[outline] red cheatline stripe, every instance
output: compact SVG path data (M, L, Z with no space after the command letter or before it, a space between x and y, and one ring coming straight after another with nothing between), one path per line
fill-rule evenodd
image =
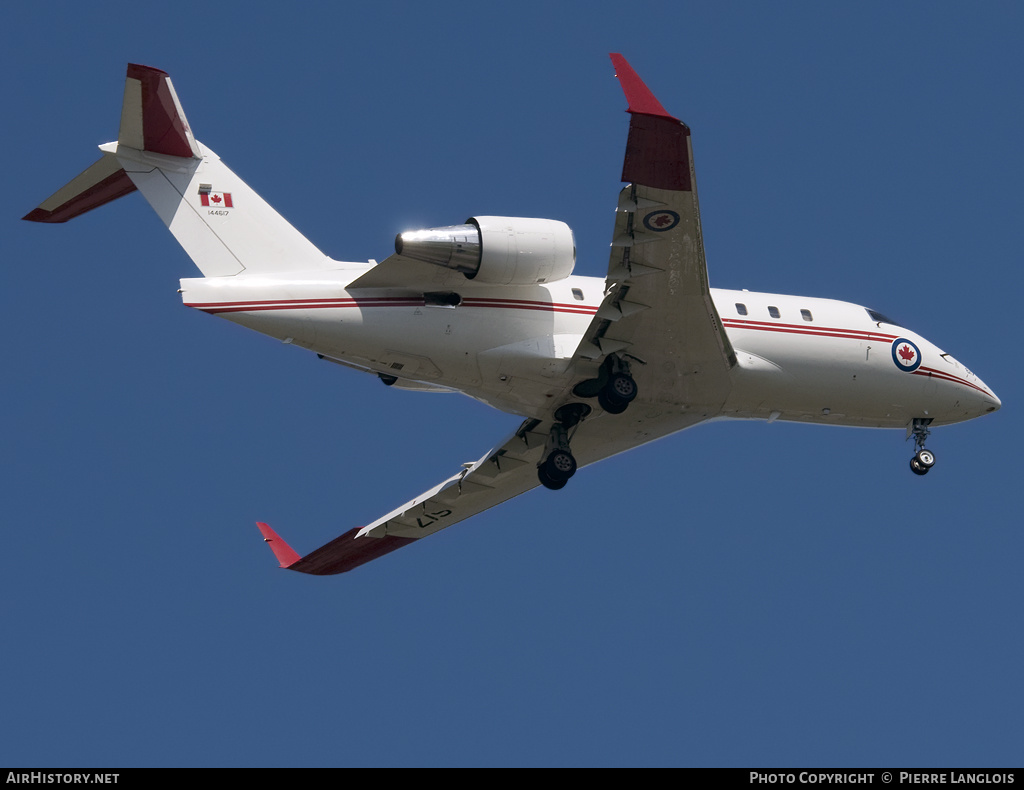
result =
M990 392L966 380L949 373L926 367L921 367L913 371L913 375L917 375L933 377L967 386L976 390L990 397L994 397Z
M469 297L463 300L462 306L477 307L490 307L512 309L535 310L592 315L597 312L597 307L576 304L554 303L526 300L519 300Z
M553 307L560 308L565 308L575 310L588 310L595 313L598 308L576 303L551 303L542 301L500 298L474 297L467 297L464 303L469 301L476 302L483 304L493 304L498 306L505 305L535 305L549 308Z
M895 335L867 332L859 330L829 327L814 327L791 324L781 324L753 321L741 321L733 319L723 319L723 323L727 328L747 329L758 331L766 331L828 337L837 337L851 339L876 340L890 342L899 336Z
M328 308L361 307L408 307L423 306L425 301L421 298L406 297L402 298L375 297L362 299L350 298L283 300L270 300L205 303L186 303L187 306L211 313L232 312L251 312L269 310L317 309Z
M217 307L230 306L235 307L273 305L279 305L290 309L294 307L303 307L310 304L339 304L343 306L366 303L389 302L406 302L423 304L423 297L366 297L362 298L341 297L337 298L300 299L286 300L265 300L217 302L190 304L187 306L204 307Z
M369 305L361 304L338 304L334 303L326 304L315 303L298 306L293 304L271 305L209 308L203 305L186 305L211 313L244 312L251 312L277 310L340 308L360 306L365 307L399 307L422 306L423 302L415 303L402 303Z
M263 300L232 302L186 303L186 305L209 313L236 312L251 312L267 310L322 309L354 307L412 307L425 306L423 297L362 297L354 298L280 300ZM591 315L596 312L597 308L578 305L520 300L470 298L463 301L461 306L472 307L535 310Z

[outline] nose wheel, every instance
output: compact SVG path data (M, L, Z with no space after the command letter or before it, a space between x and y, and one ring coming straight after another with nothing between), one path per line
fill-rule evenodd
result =
M934 466L936 459L934 454L924 446L930 432L927 426L931 423L931 419L914 418L909 433L914 437L916 453L910 460L910 468L916 475L923 476Z
M931 469L935 462L935 458L934 454L927 450L920 450L910 461L910 467L913 472L918 475L924 475Z

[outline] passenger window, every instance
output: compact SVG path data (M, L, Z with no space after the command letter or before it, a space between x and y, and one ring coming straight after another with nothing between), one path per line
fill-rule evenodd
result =
M779 309L775 306L769 306L768 309L769 315L774 318L780 318L780 313Z
M742 303L736 303L735 305L738 315L747 315L748 311L746 305Z
M584 300L584 294L580 288L572 288L572 294L575 299L580 301Z
M813 321L813 319L811 311L806 309L801 309L801 315L804 320L809 322Z

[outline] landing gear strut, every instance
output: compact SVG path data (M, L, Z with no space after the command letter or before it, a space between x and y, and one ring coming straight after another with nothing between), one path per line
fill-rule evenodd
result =
M908 433L908 438L912 435L914 439L916 452L910 461L910 468L917 475L925 475L935 464L935 455L925 448L925 443L930 432L927 426L932 422L932 418L915 418Z
M538 465L538 478L543 486L552 490L560 490L577 471L577 463L571 452L569 441L569 431L583 419L592 409L584 404L572 403L559 408L555 414L556 421L552 427L546 444L543 461Z

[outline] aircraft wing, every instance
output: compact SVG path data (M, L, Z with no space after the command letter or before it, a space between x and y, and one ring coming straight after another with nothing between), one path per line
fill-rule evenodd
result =
M577 361L598 360L614 352L628 359L642 400L690 408L706 406L713 411L724 402L729 388L729 371L737 361L710 295L701 229L689 127L669 115L621 55L612 54L616 74L627 97L631 119L622 177L629 184L620 192L606 284L606 296L575 354Z
M579 370L597 370L599 361L614 354L627 360L640 394L624 413L607 415L600 412L573 425L568 435L579 468L699 423L718 413L729 392L729 370L736 358L710 296L701 233L689 129L666 112L621 55L611 55L628 101L631 120L622 179L631 183L620 193L604 300L574 355ZM320 576L348 571L539 486L538 470L554 421L553 412L548 419L528 419L502 444L427 491L365 527L354 528L302 558L266 524L258 525L283 568ZM435 286L458 273L394 255L353 284L362 287L409 287L427 282ZM593 397L580 389L601 384L597 379L579 384L574 391L581 397Z
M430 535L539 486L537 471L552 422L531 419L526 421L502 444L424 493L366 526L354 528L302 558L265 523L257 524L283 568L315 575L331 575L345 572ZM578 424L571 440L574 455L581 467L700 422L704 416L691 413L680 413L652 423L641 410L621 415L614 420L585 420Z
M541 426L539 421L532 420L523 423L517 431L502 444L474 463L464 464L462 469L424 493L366 526L352 529L304 557L294 552L265 524L258 525L283 568L316 575L330 575L345 572L505 501L539 485L535 461L530 458L542 451L547 435L536 432Z

